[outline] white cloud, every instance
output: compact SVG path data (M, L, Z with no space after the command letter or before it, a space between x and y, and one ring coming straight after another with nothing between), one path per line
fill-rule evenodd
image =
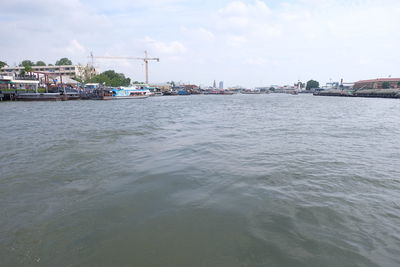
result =
M181 43L177 41L173 41L168 43L164 42L157 42L153 44L155 48L156 52L158 52L162 54L170 54L174 55L177 54L184 53L186 50L185 46Z
M247 16L248 14L248 6L244 3L240 1L235 1L228 4L228 5L223 8L219 10L219 14L223 16Z
M184 26L181 27L181 32L185 35L192 40L206 42L213 42L215 39L215 34L212 32L202 27L196 28L188 28Z
M231 46L234 47L240 47L246 43L248 41L246 37L244 36L234 35L230 35L226 37L226 43Z
M121 8L127 8L132 7L136 8L147 7L147 8L160 7L164 8L167 7L167 8L180 3L185 2L185 0L150 0L152 1L144 0L134 0L136 1L128 0L113 0L112 6L115 6ZM93 0L94 3L102 5L101 1Z
M261 66L265 64L266 64L266 60L262 58L249 58L245 60L244 63L250 65Z
M226 6L218 11L221 16L230 17L238 17L259 16L257 17L267 16L271 13L271 9L267 6L265 2L259 0L255 0L252 4L247 4L241 1L236 1L228 3Z
M213 1L165 0L117 0L112 2L88 0L62 0L58 1L42 0L32 1L16 0L2 2L2 25L0 35L8 37L0 42L4 62L17 63L23 59L42 60L50 63L68 55L75 62L86 62L89 51L93 51L96 55L141 56L148 49L150 56L162 58L159 63L151 65L152 77L158 81L173 80L201 80L203 84L223 76L226 84L240 84L253 87L261 79L267 83L289 83L314 77L322 82L331 78L351 81L385 73L400 77L400 71L397 67L400 57L396 50L400 45L400 36L397 32L400 25L400 1L394 0L294 0L268 5L274 1L260 0ZM140 62L121 62L108 62L106 66L139 77L143 77L143 67Z
M271 10L264 2L259 0L255 0L253 3L247 4L241 1L236 1L229 3L223 8L218 11L217 28L222 31L248 31L252 29L252 27L259 25L260 23L263 24L269 19L271 14Z
M147 36L144 38L144 42L151 47L154 52L158 54L175 55L181 54L186 52L186 48L182 43L178 41L166 42L161 41L157 41Z
M87 51L86 50L83 45L82 45L75 39L73 40L71 40L69 45L65 49L67 53L72 54L83 54Z

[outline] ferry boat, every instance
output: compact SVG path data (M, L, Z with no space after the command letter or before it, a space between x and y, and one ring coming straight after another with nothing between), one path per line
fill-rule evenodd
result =
M113 99L139 99L148 98L152 93L147 89L140 89L136 87L120 87L118 88L114 88L111 90Z

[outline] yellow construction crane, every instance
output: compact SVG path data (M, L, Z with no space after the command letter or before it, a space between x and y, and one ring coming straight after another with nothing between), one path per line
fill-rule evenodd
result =
M93 56L92 52L90 56L92 60L92 65L95 58L100 59L111 59L138 60L143 60L145 64L145 72L146 84L150 83L149 82L148 65L149 61L153 60L158 62L161 60L158 58L152 58L148 57L148 55L147 51L144 51L145 55L145 57L130 57L112 56Z

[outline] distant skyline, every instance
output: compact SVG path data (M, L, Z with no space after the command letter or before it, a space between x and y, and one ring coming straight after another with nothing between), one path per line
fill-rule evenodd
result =
M68 57L75 63L85 64L90 62L90 51L96 56L123 56L142 57L145 49L153 57L160 57L160 62L150 62L150 82L180 81L194 84L211 85L214 80L223 81L225 87L240 85L247 87L266 86L273 84L290 84L315 79L322 85L331 80L348 82L381 77L400 77L400 54L397 49L400 45L400 0L289 0L285 1L269 0L216 1L208 0L138 0L134 1L124 0L105 1L85 0L61 0L57 1L43 0L2 1L0 13L0 61L5 61L10 65L18 64L25 59L36 61L41 60L53 64L62 57ZM112 69L121 72L133 80L144 81L144 67L142 61L114 60L95 60L95 66L101 71Z

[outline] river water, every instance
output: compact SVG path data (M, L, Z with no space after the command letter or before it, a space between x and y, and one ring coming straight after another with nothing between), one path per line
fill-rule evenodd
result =
M283 266L400 266L400 101L391 99L316 97L309 95L238 95L228 96L197 96L157 97L139 100L46 102L0 102L0 266Z

